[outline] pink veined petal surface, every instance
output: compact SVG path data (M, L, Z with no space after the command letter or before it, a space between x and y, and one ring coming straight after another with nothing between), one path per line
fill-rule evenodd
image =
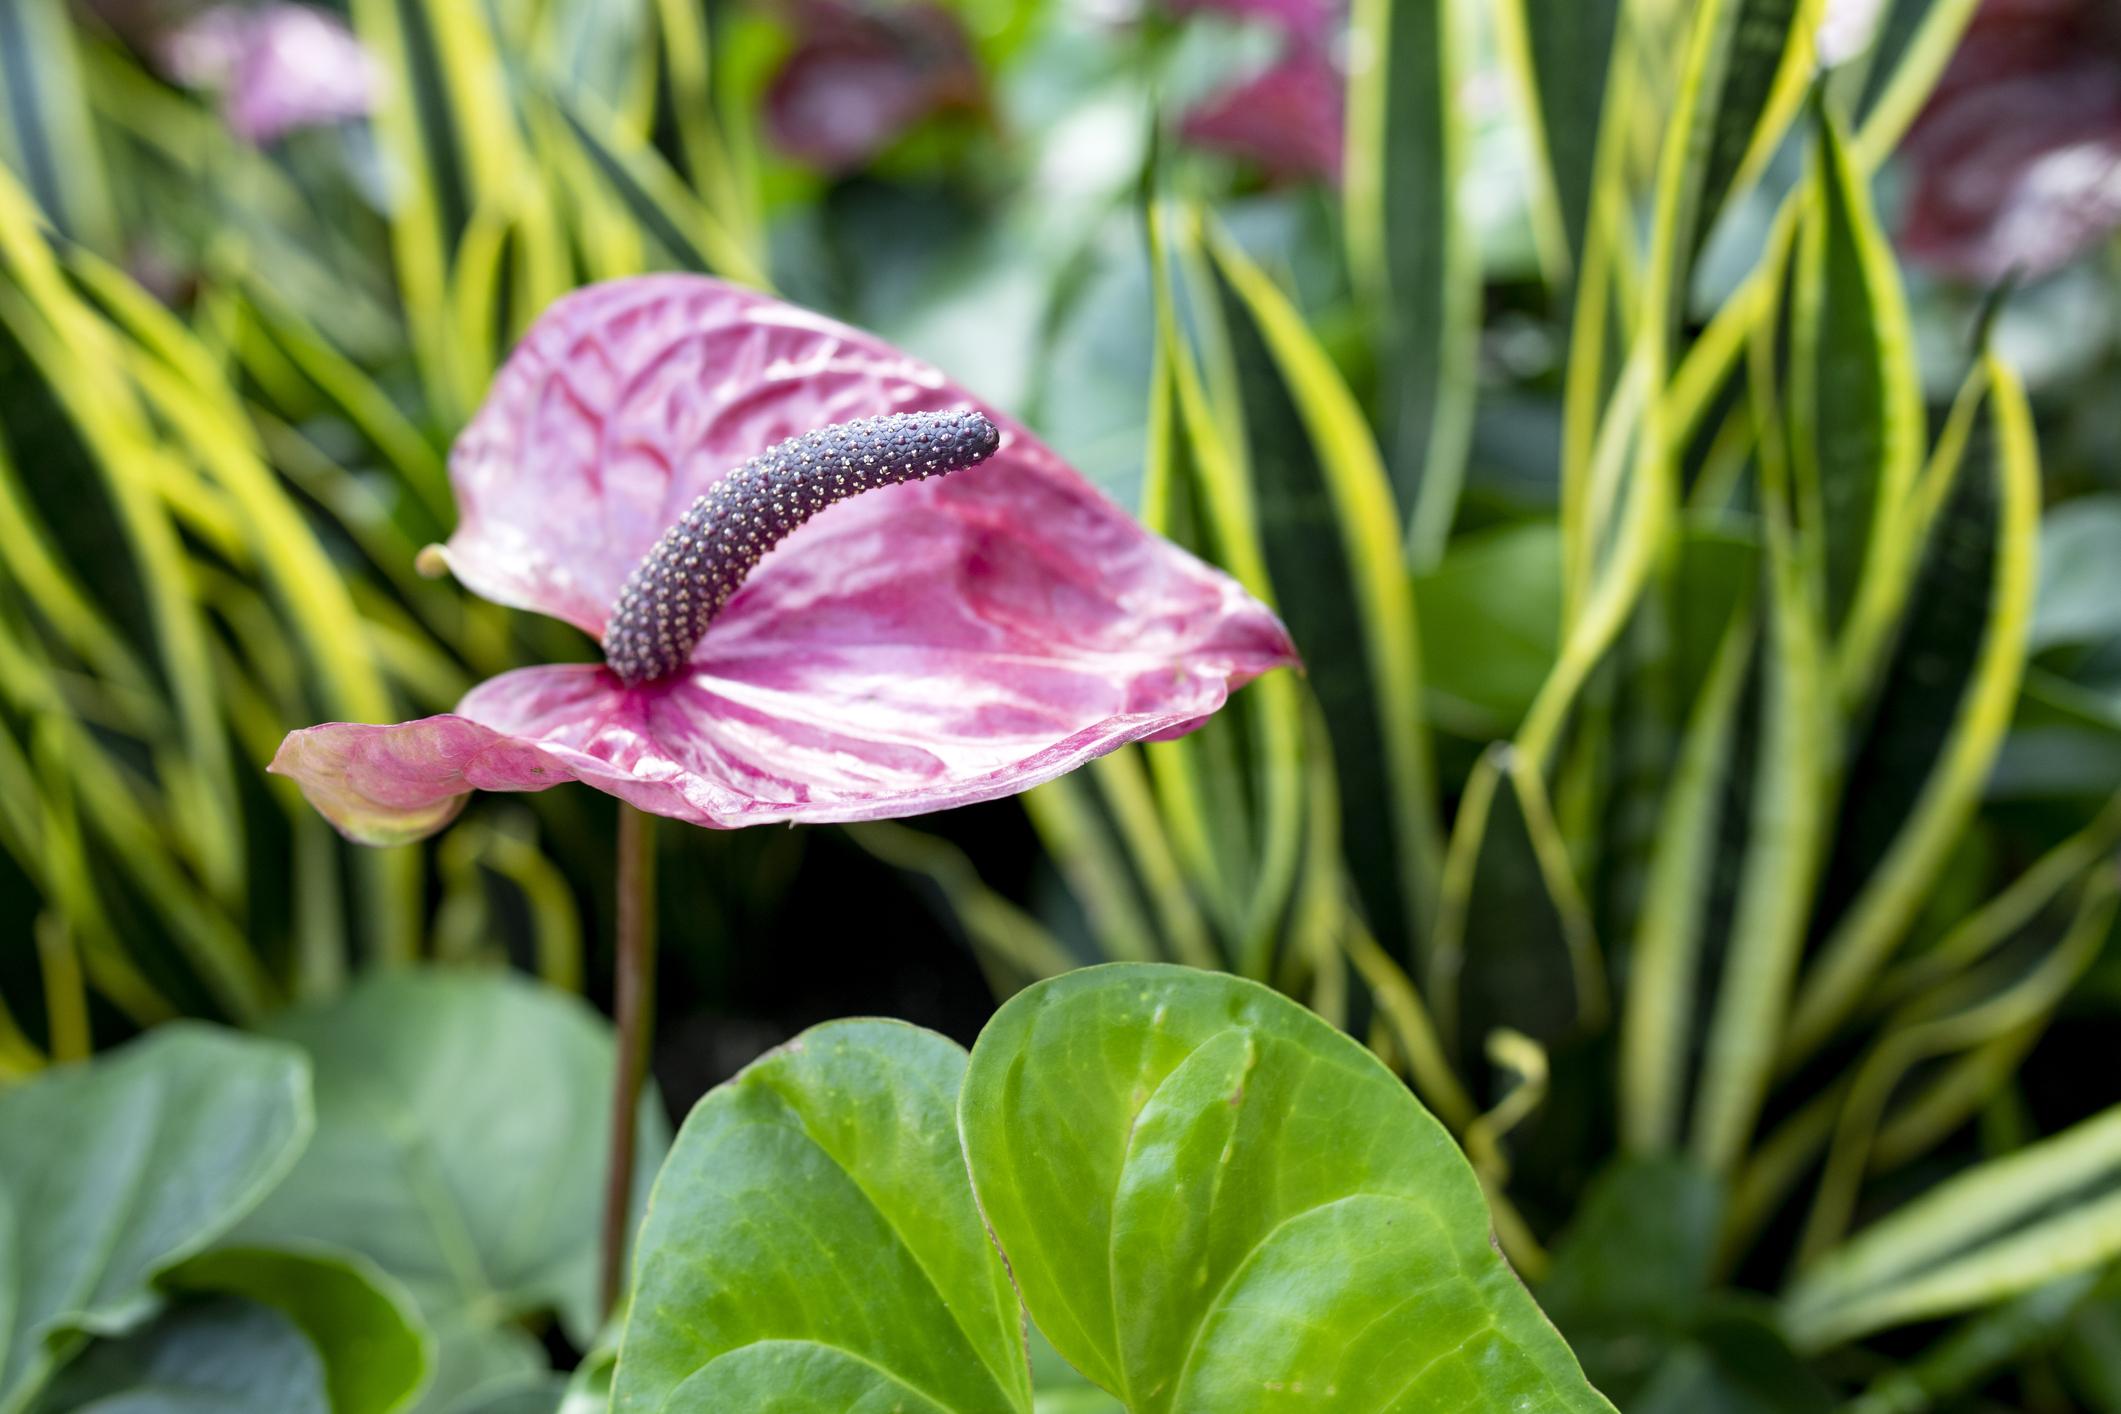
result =
M675 678L630 689L600 664L518 669L479 686L449 715L393 726L330 724L290 734L275 761L344 832L375 843L415 838L445 825L468 790L534 790L577 779L653 812L719 828L772 821L846 821L921 813L1024 790L1129 741L1181 733L1220 707L1234 686L1296 659L1281 623L1226 576L1143 530L1014 422L986 408L1004 436L996 456L965 473L867 494L827 510L766 556ZM890 412L980 405L936 372L872 337L754 293L695 276L655 276L585 290L556 305L531 331L458 446L451 468L463 518L446 551L457 576L487 597L563 617L597 634L619 584L664 527L724 472L775 443L822 424Z

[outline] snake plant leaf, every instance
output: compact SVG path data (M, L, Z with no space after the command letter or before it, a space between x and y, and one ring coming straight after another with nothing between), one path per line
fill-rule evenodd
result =
M1497 10L1514 42L1507 48L1522 90L1535 98L1538 134L1573 269L1580 266L1593 200L1597 144L1622 0L1504 0Z
M282 1013L265 1028L309 1053L316 1073L317 1138L288 1177L241 1225L232 1241L245 1246L300 1249L317 1243L364 1255L407 1288L439 1340L434 1388L468 1388L473 1373L515 1368L518 1349L534 1344L516 1321L555 1310L572 1336L584 1344L595 1332L595 1264L605 1156L589 1137L607 1133L614 1048L608 1030L581 1001L509 974L438 971L379 973L330 1003ZM652 1097L645 1097L637 1165L645 1183L661 1156L668 1132Z
M0 1095L0 1412L26 1410L54 1371L80 1349L88 1334L121 1335L152 1317L162 1303L151 1284L167 1270L214 1242L280 1180L308 1142L313 1121L303 1058L287 1046L175 1022L88 1065L62 1068Z
M1440 558L1456 513L1471 436L1482 270L1459 191L1467 149L1458 94L1465 62L1460 7L1447 0L1357 0L1352 13L1354 51L1367 56L1351 76L1345 189L1350 268L1367 308L1376 314L1382 435L1402 511L1409 515L1408 544L1413 564L1427 569Z
M1867 174L1861 171L1837 122L1822 111L1813 184L1813 215L1801 235L1791 318L1790 447L1797 486L1800 527L1821 542L1827 630L1836 633L1848 616L1865 573L1892 573L1891 550L1903 540L1896 519L1912 491L1926 435L1913 325L1887 237L1871 204Z
M2030 408L2017 376L1992 356L1980 361L1915 492L1928 532L1901 563L1913 567L1895 644L1865 734L1847 757L1843 811L1820 897L1833 921L1797 997L1786 1051L1799 1055L1815 1047L1849 1012L1860 989L1897 947L1976 806L2007 729L2022 679L2037 576L2039 467Z
M1668 132L1657 223L1663 307L1672 322L1683 314L1695 261L1728 198L1759 172L1801 101L1812 68L1813 40L1822 0L1708 0L1695 10L1682 73L1679 103Z
M1236 978L1163 965L1118 964L1079 971L1030 987L1001 1008L974 1048L960 1107L960 1127L978 1199L1032 1316L1067 1360L1138 1414L1235 1410L1399 1410L1473 1406L1534 1412L1610 1410L1490 1242L1490 1218L1477 1180L1443 1127L1365 1049L1280 994Z
M0 163L18 173L56 229L73 239L109 252L121 244L115 237L116 219L109 182L83 85L78 37L63 0L16 0L0 12Z
M2099 1268L2121 1253L2121 1106L2016 1152L1975 1165L1870 1225L1808 1269L1785 1294L1783 1319L1798 1348L1817 1350L1890 1327L1991 1305L2073 1273Z
M702 1101L679 1132L641 1232L632 1307L620 1350L612 1407L616 1414L684 1409L883 1414L1028 1414L1031 1391L1017 1301L975 1205L953 1119L967 1059L947 1039L899 1022L849 1020L817 1027L757 1062Z
M1418 620L1396 526L1398 514L1383 461L1349 389L1288 296L1223 231L1210 227L1215 301L1228 333L1237 390L1233 411L1242 417L1266 570L1332 734L1344 817L1342 832L1349 868L1374 932L1391 942L1416 936L1433 904L1441 851L1433 768L1421 705L1422 678Z

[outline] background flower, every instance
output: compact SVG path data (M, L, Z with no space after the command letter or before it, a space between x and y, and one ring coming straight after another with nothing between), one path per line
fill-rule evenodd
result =
M787 7L800 36L796 47L776 73L764 98L766 135L782 153L834 174L858 169L919 124L943 112L976 108L983 98L981 78L961 22L952 11L931 4L867 5L838 0L798 0Z
M1915 178L1901 239L1910 258L1942 272L1986 284L2015 270L2037 277L2066 263L2121 223L2121 7L2104 0L1986 0L1905 148Z
M343 21L328 12L301 5L269 4L259 7L221 5L202 11L159 37L158 56L165 73L186 86L219 90L229 127L246 140L265 145L301 128L366 116L372 110L379 76L373 61Z
M1251 161L1273 180L1339 180L1344 142L1345 78L1331 51L1343 15L1337 0L1170 0L1171 8L1182 14L1218 13L1239 20L1263 20L1283 33L1283 53L1264 71L1209 94L1182 116L1181 137L1192 146Z

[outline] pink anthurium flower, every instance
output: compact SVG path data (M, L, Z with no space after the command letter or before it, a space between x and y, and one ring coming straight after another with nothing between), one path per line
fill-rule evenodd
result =
M442 827L472 790L527 791L580 780L646 811L710 827L902 817L1023 791L1130 741L1182 734L1220 707L1233 687L1296 658L1283 625L1230 579L1139 527L1031 435L928 367L874 337L753 292L701 277L662 274L591 287L560 301L530 330L455 448L450 469L462 518L444 553L457 578L489 599L567 619L606 644L608 663L529 666L478 685L452 713L396 725L327 724L290 733L273 761L344 834L372 844L412 840Z
M2121 224L2121 7L2112 0L1985 0L1903 150L1914 178L1901 240L1909 258L1940 272L1988 284L2016 271L2034 277L2061 267Z

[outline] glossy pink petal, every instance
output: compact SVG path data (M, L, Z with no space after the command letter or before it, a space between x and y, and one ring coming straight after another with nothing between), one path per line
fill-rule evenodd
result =
M1210 98L1183 117L1180 136L1193 145L1250 160L1274 177L1285 180L1312 179L1337 181L1341 171L1344 127L1344 80L1324 51L1302 46L1256 77Z
M1233 687L1295 658L1283 626L1228 578L1140 528L1014 422L989 409L1003 446L986 464L950 477L871 493L826 510L767 556L700 643L684 675L631 689L600 665L547 666L506 674L472 691L455 714L396 726L327 725L291 734L275 761L343 831L374 843L412 838L441 826L470 789L529 790L577 779L655 812L718 828L770 821L858 820L920 813L1024 790L1128 741L1180 733L1220 707ZM699 277L657 276L588 289L560 303L531 331L458 446L452 469L463 519L446 552L456 574L487 597L558 615L599 633L615 589L664 527L724 471L776 442L818 425L888 412L979 405L968 393L873 337L750 292Z
M1987 0L1904 149L1914 179L1901 238L1911 260L1958 277L1989 284L2016 270L2035 277L2064 265L2121 223L2121 8L2108 0Z

